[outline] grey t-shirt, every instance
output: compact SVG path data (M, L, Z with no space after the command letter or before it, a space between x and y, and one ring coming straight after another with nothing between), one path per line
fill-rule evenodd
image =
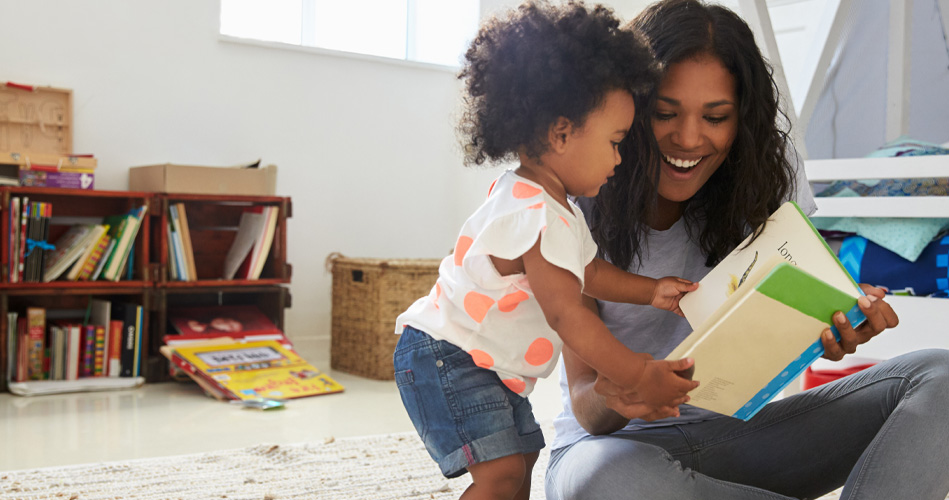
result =
M598 301L601 317L614 336L633 351L650 353L655 359L664 359L692 330L686 319L670 312L646 306ZM697 244L688 237L685 220L681 219L666 231L649 230L640 267L635 261L628 271L650 277L678 276L697 282L712 269L705 266L705 257ZM559 368L563 410L554 420L556 435L551 449L557 449L571 444L589 435L576 420L573 414L564 366L561 361ZM643 428L693 422L714 418L723 418L720 414L683 404L680 408L680 416L652 422L634 419L618 433L634 432ZM803 165L798 161L795 200L806 214L811 215L817 208L804 174ZM580 199L579 204L584 213L590 214L591 199Z

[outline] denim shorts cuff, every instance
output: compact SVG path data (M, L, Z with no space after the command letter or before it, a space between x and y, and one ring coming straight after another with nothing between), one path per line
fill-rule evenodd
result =
M519 435L514 427L475 440L468 445L452 452L439 461L439 466L444 476L450 478L457 477L464 474L468 466L514 454L524 454L539 451L545 447L544 435L540 429L525 435Z

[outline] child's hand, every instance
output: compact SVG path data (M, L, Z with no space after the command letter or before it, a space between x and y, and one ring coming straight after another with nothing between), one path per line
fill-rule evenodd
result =
M697 290L698 284L678 277L665 277L657 280L654 289L652 298L650 305L657 308L671 311L683 317L683 314L679 307L679 301L685 293Z
M637 386L637 392L640 399L647 405L657 409L665 407L675 407L686 402L691 398L686 394L698 386L699 382L690 380L682 375L691 372L690 368L694 365L694 360L689 358L672 361L662 360L647 361L640 382Z

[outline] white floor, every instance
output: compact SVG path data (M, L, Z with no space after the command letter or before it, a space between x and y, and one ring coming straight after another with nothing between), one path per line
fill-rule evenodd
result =
M330 370L328 374L347 388L343 393L290 400L284 409L267 411L251 410L209 398L195 384L174 382L149 384L134 390L24 397L0 393L0 471L176 455L243 447L264 443L285 444L303 442L321 442L330 437L345 437L411 431L412 426L403 408L394 382L376 381ZM537 419L542 422L550 421L560 410L558 379L556 372L551 378L539 381L531 398Z

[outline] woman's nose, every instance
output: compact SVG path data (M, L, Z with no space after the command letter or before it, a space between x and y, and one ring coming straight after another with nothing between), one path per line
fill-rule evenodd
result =
M691 149L696 148L701 145L701 131L697 120L691 119L684 119L679 122L679 126L676 128L671 136L672 141L675 145L684 149Z

